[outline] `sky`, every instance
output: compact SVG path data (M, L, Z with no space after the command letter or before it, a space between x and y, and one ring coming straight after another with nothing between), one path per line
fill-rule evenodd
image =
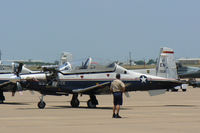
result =
M99 60L127 60L129 56L130 51L134 60L143 59L157 58L161 47L169 47L174 49L176 58L184 57L189 58L196 58L200 57L200 7L199 9L200 1L198 0L0 0L0 48L2 52L2 57L4 60L9 59L32 59L52 62L59 59L62 52L65 51L72 53L75 60L87 58L89 56Z

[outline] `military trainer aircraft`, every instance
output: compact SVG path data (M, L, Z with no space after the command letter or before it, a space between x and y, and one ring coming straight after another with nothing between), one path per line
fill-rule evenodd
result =
M200 87L200 81L196 81L196 78L200 78L200 68L198 67L185 66L179 63L176 63L176 61L174 57L174 53L173 49L165 47L163 47L162 49L161 47L158 63L157 61L156 69L143 69L133 70L136 72L158 76L169 78L170 75L170 78L181 79L181 80L190 79L184 83L186 83L194 87ZM181 89L185 92L187 87L182 87ZM178 89L174 89L173 91L178 91ZM166 74L165 72L166 70ZM169 68L171 69L168 69Z
M98 104L98 100L96 99L96 95L106 94L110 94L109 88L111 83L115 78L117 73L121 74L121 80L125 83L126 87L126 91L149 91L149 95L154 95L163 94L168 89L172 89L182 84L181 82L173 78L166 78L144 74L133 72L126 69L116 64L109 65L103 69L74 69L69 71L67 70L61 71L57 69L53 68L45 68L42 72L38 73L22 74L20 73L23 65L19 64L14 74L6 75L0 75L0 85L1 91L6 91L8 89L14 93L15 91L28 90L37 91L41 93L42 95L38 103L38 107L42 109L45 108L46 103L44 101L43 97L46 95L66 95L72 94L73 96L71 102L71 107L78 107L80 102L79 103L78 96L79 94L84 95L89 95L90 97L87 103L88 107L95 108ZM0 94L0 99L2 99L1 96Z
M133 71L151 75L163 77L167 78L171 78L179 80L181 80L179 79L184 77L182 76L190 76L188 75L192 72L197 74L197 70L200 70L200 69L186 69L186 67L181 67L181 65L177 65L174 56L174 50L170 48L164 47L160 49L160 52L158 60L156 67L156 69L143 69L133 70ZM180 89L182 89L182 91L186 91L187 89L187 83L189 82L184 82L184 83L181 87L180 85ZM171 91L178 91L178 86L177 88L175 88ZM192 71L189 71L190 70Z

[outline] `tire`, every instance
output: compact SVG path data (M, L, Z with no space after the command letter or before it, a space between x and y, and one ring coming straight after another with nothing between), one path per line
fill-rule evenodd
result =
M80 102L78 101L80 100L76 99L71 101L71 106L75 108L79 107Z
M5 96L1 96L0 99L0 104L3 104L5 99Z
M174 92L178 92L178 89L173 89L170 91Z
M40 109L44 109L46 105L47 104L43 101L39 101L41 102L38 102L38 108Z
M183 92L186 92L188 90L186 89L182 89Z
M0 100L0 104L3 104L4 102L4 100Z
M91 100L88 100L87 102L88 108L96 108L96 104L93 104Z

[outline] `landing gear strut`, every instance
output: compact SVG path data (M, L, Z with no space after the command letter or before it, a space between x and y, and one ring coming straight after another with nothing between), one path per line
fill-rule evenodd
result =
M46 105L46 104L43 99L44 99L44 95L43 95L40 97L40 101L38 103L38 108L40 109L44 109Z
M96 108L96 105L98 105L98 100L97 100L95 95L90 95L90 98L87 102L88 108Z
M80 102L79 102L78 98L78 94L73 94L71 102L71 106L74 107L79 107Z
M2 104L4 102L5 98L4 93L3 95L3 91L0 91L0 104Z

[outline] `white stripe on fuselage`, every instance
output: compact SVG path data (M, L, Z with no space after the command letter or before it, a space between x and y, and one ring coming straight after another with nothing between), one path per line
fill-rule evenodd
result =
M97 81L111 81L115 79L116 73L117 72L112 72L108 73L101 73L83 74L71 74L63 75L59 73L59 79L63 81L67 81L65 80L72 81L70 80L77 81L83 81L85 80L90 81L88 80ZM145 75L149 81L175 81L175 79L169 79L156 76L149 75L147 74L143 74L135 72L134 72L127 70L127 74L121 74L121 79L124 81L136 81L140 80L140 76L143 75ZM45 80L46 78L46 74L44 73L39 73L35 74L21 74L20 76L22 80L25 79L32 79L34 78L40 80ZM11 79L16 78L16 75L12 74L0 74L0 80L7 80Z

